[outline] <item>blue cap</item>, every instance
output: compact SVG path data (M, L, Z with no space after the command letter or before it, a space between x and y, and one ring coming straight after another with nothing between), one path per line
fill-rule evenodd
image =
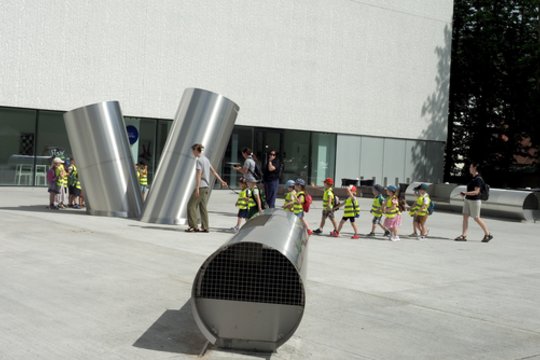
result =
M289 187L294 187L295 183L295 181L293 180L289 180L286 182L286 186Z
M389 185L385 188L388 190L395 193L397 191L397 187L393 185Z
M300 178L298 178L299 179L296 179L295 183L297 184L295 185L305 186L306 184L304 180Z

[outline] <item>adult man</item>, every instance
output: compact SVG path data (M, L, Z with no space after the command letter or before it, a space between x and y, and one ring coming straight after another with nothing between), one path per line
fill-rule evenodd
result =
M209 232L209 226L207 206L210 182L210 173L212 173L220 182L222 186L227 187L227 183L223 180L212 166L208 158L202 154L204 147L200 144L194 144L192 147L192 153L196 160L196 182L195 187L188 203L188 229L184 230L187 232ZM201 222L201 229L198 228L197 215L197 210L199 210Z
M277 151L273 149L268 153L265 165L263 169L263 180L266 198L266 202L269 208L274 208L279 184L279 179L280 163L277 157Z

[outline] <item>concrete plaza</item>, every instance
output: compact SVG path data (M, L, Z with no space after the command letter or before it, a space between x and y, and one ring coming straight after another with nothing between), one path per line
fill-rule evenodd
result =
M429 219L430 238L422 241L403 237L401 242L390 242L382 237L351 240L350 235L337 238L314 236L310 237L306 288L307 302L301 325L289 341L272 354L228 351L210 347L203 359L540 359L540 224L486 218L487 223L495 237L490 243L481 243L482 233L473 221L468 242L453 242L461 228L461 214L437 212ZM46 209L48 195L43 188L2 187L0 194L0 359L197 359L206 343L193 320L189 303L192 282L199 267L208 256L233 236L226 230L236 223L235 194L227 190L213 191L210 202L211 233L184 233L185 227L143 223L135 220L89 216L82 210L71 209L56 211ZM362 212L359 222L362 234L370 231L370 199L360 199ZM307 217L314 229L319 221L321 202L316 200ZM406 217L401 234L411 233L410 219ZM350 224L345 224L345 232L351 232Z

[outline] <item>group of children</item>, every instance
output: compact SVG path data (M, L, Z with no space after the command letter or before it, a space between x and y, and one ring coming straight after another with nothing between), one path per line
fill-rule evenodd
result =
M356 221L360 214L359 202L356 196L357 188L353 184L347 187L347 198L341 202L333 192L333 178L326 178L324 182L323 205L321 221L317 230L312 230L306 220L304 212L308 210L312 198L306 191L306 182L302 179L288 180L286 184L287 190L284 200L283 209L292 212L302 220L309 234L321 235L327 219L331 222L333 229L329 235L333 237L339 237L344 224L349 221L354 231L351 239L359 239L360 235ZM379 227L384 231L384 235L392 241L400 241L399 229L402 224L402 213L408 210L413 219L413 233L409 235L423 240L428 234L426 223L431 207L431 200L427 192L428 184L422 184L415 188L417 198L413 206L408 207L403 196L399 196L399 192L396 186L390 185L386 187L377 184L372 187L373 199L370 212L373 216L371 230L366 236L371 237L375 236L375 230ZM241 182L242 190L239 195L236 205L239 209L237 223L233 229L236 233L243 222L262 210L259 206L254 213L248 210L256 207L258 196L253 194L258 190L256 183L248 184ZM336 222L336 211L343 207L343 215L339 223Z
M59 157L55 157L52 162L52 164L47 173L47 178L49 197L49 204L48 208L52 210L56 210L68 207L77 209L85 207L84 199L77 169L74 159L70 159L68 164Z

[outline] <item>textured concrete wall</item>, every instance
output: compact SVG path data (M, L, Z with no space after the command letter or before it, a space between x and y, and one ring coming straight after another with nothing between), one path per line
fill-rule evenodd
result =
M236 101L242 107L236 124L418 139L446 140L446 129L452 0L227 0L166 0L158 1L136 0L49 1L27 0L2 0L0 4L0 79L0 105L58 110L66 110L104 100L119 100L125 115L172 118L185 87L200 87L220 93Z

